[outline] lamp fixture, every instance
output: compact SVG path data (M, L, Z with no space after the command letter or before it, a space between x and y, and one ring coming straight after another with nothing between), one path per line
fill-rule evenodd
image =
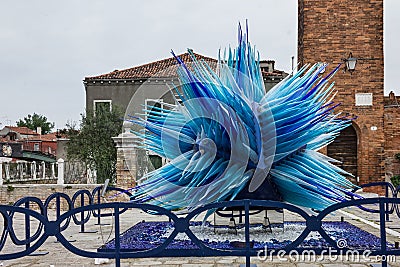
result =
M357 58L353 57L352 53L350 51L349 56L346 60L345 58L344 61L346 66L346 70L350 72L351 75L354 71L356 66L357 60Z
M353 56L352 52L350 52L348 58L344 58L341 60L345 63L345 67L344 71L346 72L347 71L351 74L354 72L357 64L357 61L368 60L377 60L377 58L358 58Z

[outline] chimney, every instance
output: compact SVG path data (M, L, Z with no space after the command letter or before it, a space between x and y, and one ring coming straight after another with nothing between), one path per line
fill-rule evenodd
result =
M37 133L41 135L42 134L42 130L41 127L37 127L36 132Z
M260 67L262 71L268 72L272 73L274 70L275 61L271 60L260 60Z

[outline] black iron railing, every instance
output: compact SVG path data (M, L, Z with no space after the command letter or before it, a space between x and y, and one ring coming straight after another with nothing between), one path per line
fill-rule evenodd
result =
M203 257L226 256L242 256L246 258L246 266L250 266L250 257L259 255L260 251L251 246L250 233L250 213L253 208L268 208L285 209L303 218L305 222L305 228L299 236L280 250L288 252L295 250L300 253L305 248L299 246L312 231L318 232L337 253L344 253L351 248L338 247L336 241L329 236L322 226L322 222L327 216L340 209L351 207L361 208L366 212L379 213L380 235L380 247L372 249L370 255L400 255L400 249L394 248L388 249L386 238L386 221L389 214L399 214L398 207L400 201L397 197L397 190L384 183L382 184L374 184L370 186L385 186L392 191L392 197L373 198L352 200L332 205L316 215L310 215L297 206L281 202L256 200L243 200L224 202L206 205L196 209L183 217L179 217L170 211L157 206L146 204L138 204L131 202L122 202L100 203L101 187L96 188L91 192L84 190L77 191L72 198L62 193L55 193L51 195L43 202L39 199L34 197L26 197L19 200L12 206L6 205L0 205L0 211L4 224L0 242L0 260L6 260L24 257L39 249L49 236L54 236L68 250L77 255L92 258L106 258L115 259L116 266L120 266L121 259L126 258L171 257L194 256ZM243 208L245 236L244 245L234 249L218 249L205 245L190 229L190 222L197 216L207 211L234 207ZM169 237L160 245L152 249L132 251L120 248L121 229L120 224L121 214L130 209L137 209L165 216L171 221L174 228ZM92 215L97 219L97 223L101 225L101 218L105 217L114 216L115 223L114 236L115 248L107 250L88 251L77 247L64 236L66 230L71 224L71 217L74 224L80 226L80 232L85 232L85 226L89 221ZM185 233L197 248L181 250L167 248L179 233ZM17 213L22 214L25 220L25 235L22 239L16 234L14 218ZM9 237L15 246L24 246L24 250L17 252L2 252ZM48 215L48 210L52 205L55 210L55 219L51 220ZM37 220L36 232L31 233L31 219ZM109 187L108 190L113 190L131 196L122 189ZM365 208L366 205L376 205L376 209ZM321 253L322 248L315 248L316 253ZM32 204L37 205L36 210L31 209ZM383 260L382 266L386 266L387 262ZM108 209L107 213L101 212Z

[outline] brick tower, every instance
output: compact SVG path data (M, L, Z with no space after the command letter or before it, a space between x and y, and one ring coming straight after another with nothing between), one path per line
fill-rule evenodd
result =
M353 182L365 183L384 180L384 77L383 30L383 0L373 0L369 1L361 0L346 1L342 0L323 1L319 0L298 0L298 61L300 66L308 63L325 62L330 64L325 74L329 72L352 53L353 57L359 58L354 72L344 71L344 63L340 70L333 78L337 92L334 101L342 105L336 109L344 114L354 115L358 117L349 128L342 132L335 142L329 145L326 151L328 155L342 161L341 167L355 175Z

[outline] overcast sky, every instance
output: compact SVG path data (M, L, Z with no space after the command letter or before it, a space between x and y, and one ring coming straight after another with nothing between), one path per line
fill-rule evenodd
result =
M258 48L263 59L274 59L278 69L290 72L292 56L297 56L297 0L221 1L197 1L175 0L164 1L102 0L79 0L57 1L53 0L31 1L11 1L2 1L0 12L0 122L0 128L7 124L14 124L18 119L34 112L44 115L51 121L56 122L56 128L63 128L68 120L79 121L80 115L85 109L85 93L82 81L86 77L109 72L116 69L124 69L168 57L171 49L178 53L182 53L188 48L207 56L216 57L219 48L236 45L237 23L249 20L251 42ZM385 0L385 94L394 89L399 94L400 55L398 51L400 44L398 29L400 25L400 0Z

